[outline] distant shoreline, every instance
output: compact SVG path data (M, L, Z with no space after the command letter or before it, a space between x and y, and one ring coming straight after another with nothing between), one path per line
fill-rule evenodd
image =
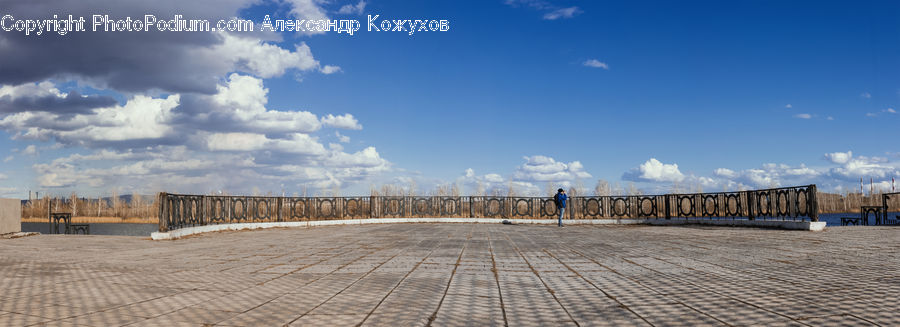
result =
M158 224L158 219L154 218L143 218L131 217L127 218L111 217L73 217L71 223L81 224L106 223L144 224ZM30 223L46 223L50 221L45 217L37 218L38 217L26 218L23 217L20 221Z

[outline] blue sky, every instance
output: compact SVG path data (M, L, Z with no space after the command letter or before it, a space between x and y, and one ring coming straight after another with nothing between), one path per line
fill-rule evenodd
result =
M74 191L88 195L156 191L255 193L259 192L367 194L370 187L393 183L423 193L456 182L465 193L514 189L517 194L540 194L554 186L583 187L590 194L600 178L625 191L629 183L647 193L693 190L745 189L816 182L825 191L859 190L859 178L889 190L891 177L900 177L900 151L896 143L900 89L900 3L885 1L841 2L766 1L622 2L514 0L468 1L226 1L211 13L199 4L166 1L138 6L107 6L100 0L78 5L51 2L43 8L21 1L0 5L0 14L39 19L48 12L173 13L249 18L261 23L263 17L357 19L365 25L366 15L381 15L379 19L449 19L450 31L407 33L361 31L353 36L334 33L151 34L97 33L37 38L0 30L0 41L13 42L0 68L0 131L0 194L26 198L28 190L64 194ZM95 51L72 52L49 68L40 65L41 50L90 43ZM157 48L165 60L141 54ZM72 107L76 96L91 104Z

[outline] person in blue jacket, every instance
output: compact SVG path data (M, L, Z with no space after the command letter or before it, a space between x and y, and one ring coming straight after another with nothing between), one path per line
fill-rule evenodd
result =
M560 188L557 193L554 197L554 201L558 209L559 214L558 223L559 228L564 226L562 221L566 207L567 197L564 190Z

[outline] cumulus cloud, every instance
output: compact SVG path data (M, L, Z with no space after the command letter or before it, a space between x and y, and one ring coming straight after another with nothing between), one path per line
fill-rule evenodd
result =
M363 128L359 123L353 116L354 115L347 113L349 114L340 115L336 116L331 114L322 117L321 122L324 125L333 127L338 128L354 130L360 130Z
M117 103L113 97L93 95L89 96L80 94L74 90L64 94L49 81L37 83L27 83L20 85L0 85L0 113L13 113L29 111L44 111L62 114L86 113L95 108L112 106Z
M553 184L553 189L558 187L569 188L579 182L593 177L585 171L583 166L578 160L567 163L558 161L551 157L539 155L523 157L524 163L516 167L512 173L506 177L497 173L490 173L479 175L469 167L456 181L470 189L472 194L506 194L511 191L515 194L535 196L543 194L539 185Z
M841 157L838 161L833 160L831 161L841 165L840 167L832 168L830 171L832 177L852 181L862 177L879 178L886 178L900 174L900 170L886 158L878 157L856 156L852 156L852 153L848 151L845 157Z
M327 1L323 0L284 0L292 5L291 13L295 18L309 20L317 20L328 19L324 9L319 5Z
M738 174L733 170L725 168L718 168L714 171L714 175L721 177L732 179L738 177Z
M873 96L868 92L864 92L860 94L860 97L865 99L869 99Z
M355 5L351 4L347 4L341 7L338 11L339 14L348 14L363 15L364 11L367 4L366 1L360 1Z
M591 178L591 175L585 171L583 166L579 161L575 161L568 163L557 161L553 158L539 155L527 156L523 157L525 161L522 165L518 166L512 176L517 180L536 182L560 182Z
M320 72L327 75L337 73L342 71L342 69L338 66L328 65L326 65L320 69Z
M496 173L489 173L482 175L477 175L473 169L470 168L465 170L464 174L455 181L469 189L469 193L475 195L507 195L510 191L515 195L538 195L540 192L540 188L532 182L517 180L510 178L505 178L501 175Z
M19 139L47 141L52 139L62 143L83 146L99 143L111 143L144 139L161 139L173 130L167 123L171 119L172 111L178 104L179 95L171 95L165 98L153 98L139 95L134 97L124 105L97 109L88 114L77 114L68 119L64 119L57 113L27 111L8 115L0 120L0 128L14 134L14 138Z
M812 117L812 115L807 113L802 113L798 114L795 114L794 117L800 119L811 119Z
M152 30L140 33L71 33L64 36L50 34L39 37L26 36L22 33L0 33L0 56L5 62L0 68L0 85L19 85L53 79L75 80L100 89L110 89L127 92L144 92L150 90L159 90L175 93L214 93L216 82L225 74L236 71L255 74L265 78L278 76L292 69L308 71L320 68L306 45L300 44L291 50L261 41L265 39L279 39L275 33L244 33L239 36L226 33L175 33ZM163 0L147 2L103 0L79 1L12 1L0 2L0 12L11 13L23 18L39 18L56 12L88 17L101 12L112 17L139 17L147 13L153 13L160 19L171 19L176 13L194 19L207 19L213 22L238 16L239 11L259 1L255 0L205 0L193 1ZM327 18L318 0L289 0L292 16L303 19L323 19ZM67 100L84 102L81 107L100 105L90 101L109 101L101 97L84 99L73 96ZM60 60L59 53L79 60Z
M301 71L306 71L319 68L319 62L314 59L310 47L304 43L295 44L293 51L274 45L252 37L242 37L226 33L220 33L222 43L211 48L207 51L199 50L205 56L214 57L221 63L234 70L252 74L259 77L266 78L281 76L288 70L295 69Z
M604 62L595 59L591 59L584 62L583 63L584 66L595 68L600 68L605 70L609 69L608 65Z
M852 151L845 152L840 152L826 153L825 158L833 163L838 164L846 164L851 160L852 156Z
M900 164L883 157L855 156L852 151L825 153L824 157L832 167L811 167L804 164L794 165L770 163L763 164L759 167L740 170L735 170L727 168L719 168L714 170L710 178L692 175L686 176L685 183L699 183L707 187L714 187L720 189L738 190L752 188L762 188L792 185L818 184L821 189L828 189L843 190L846 183L858 183L860 178L872 178L878 181L888 180L893 176L900 176Z
M186 33L150 32L142 33L72 33L63 37L53 34L30 38L18 33L0 33L0 118L0 128L17 140L52 142L53 146L24 148L21 154L67 148L66 156L43 155L51 161L34 164L38 187L55 188L139 188L144 191L169 190L204 192L213 189L247 192L248 185L273 190L289 186L340 187L391 171L391 164L372 147L346 150L339 143L324 145L317 134L324 128L362 130L360 122L351 114L316 114L300 108L270 108L264 80L289 74L312 73L332 74L342 71L338 65L321 65L305 42L280 47L281 35L268 32L233 33ZM107 0L0 2L0 12L14 13L19 18L44 18L51 11L89 17L99 11L114 18L154 13L159 19L170 19L176 14L213 21L236 17L249 6L258 4L258 0L224 0L128 2ZM324 0L285 0L291 16L297 19L327 19ZM348 143L350 138L334 132L339 142ZM79 60L60 60L59 53ZM366 1L359 2L354 8L361 11Z
M650 158L650 159L633 169L623 175L623 180L654 182L680 182L684 180L685 176L679 169L677 164L665 164L654 158Z
M82 149L95 149L90 155L77 153L59 160L33 165L39 186L48 188L101 187L111 185L141 186L146 190L177 189L196 192L206 192L210 186L237 191L245 190L248 185L272 189L282 188L284 184L320 187L344 186L390 171L391 165L372 146L355 152L345 152L341 146L324 146L314 134L324 126L348 129L362 129L361 125L352 114L318 116L306 111L275 110L267 108L268 92L260 78L233 73L226 82L217 86L218 92L212 95L196 94L173 94L163 97L135 95L124 104L101 108L61 119L59 114L48 112L24 112L7 115L0 120L0 128L11 133L15 138L46 141ZM34 145L19 152L38 151Z
M190 124L202 126L211 130L222 130L262 133L310 133L321 129L321 124L315 114L305 111L289 111L273 110L266 108L269 90L263 86L263 79L231 73L227 84L217 86L218 93L210 97L196 96L192 108L185 108L184 113L192 116L183 118L189 119Z
M344 143L349 143L351 139L350 138L349 136L342 135L340 132L336 131L335 132L335 136L338 140L339 142Z
M26 148L21 151L21 153L25 155L29 155L34 156L38 154L38 153L37 149L35 145L28 145Z
M787 104L786 103L785 108L790 109L792 108L792 105L791 104Z

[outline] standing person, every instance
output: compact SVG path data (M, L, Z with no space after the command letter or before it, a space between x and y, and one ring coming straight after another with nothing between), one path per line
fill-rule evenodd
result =
M559 227L563 227L563 222L562 222L564 214L566 208L567 196L562 188L560 188L557 193L554 197L554 201L557 207L559 212L558 225Z

